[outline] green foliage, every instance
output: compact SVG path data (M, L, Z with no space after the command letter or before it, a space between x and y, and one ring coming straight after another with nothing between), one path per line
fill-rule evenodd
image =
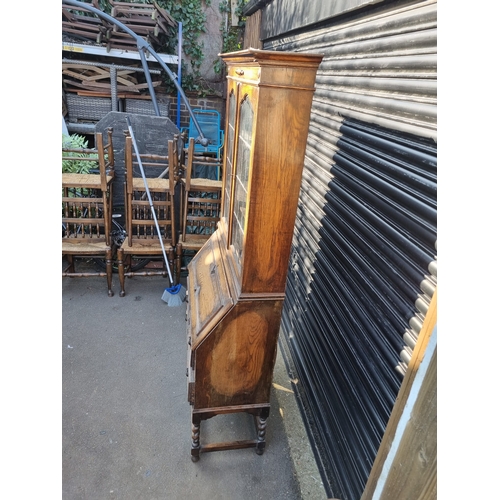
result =
M80 160L80 158L88 158L89 154L78 152L64 152L64 157L74 157L74 160L62 160L62 173L89 173L90 169L100 168L97 159L97 155L95 155L97 161ZM70 149L83 149L88 147L88 142L85 137L77 134L73 134L69 136L62 134L62 147Z
M242 11L248 0L238 0L236 14L239 18L238 26L232 26L223 20L221 27L223 42L222 52L225 53L243 50L243 36L246 18L242 16ZM229 0L222 0L219 6L220 11L230 16L231 10L231 6ZM214 63L214 71L221 75L223 67L222 61L219 57Z
M206 32L205 24L206 20L206 16L202 4L202 0L191 0L187 1L171 0L159 0L159 4L168 11L177 22L181 22L183 26L183 52L190 58L192 69L195 74L198 72L204 57L203 49L203 45L198 42L199 35L203 32ZM177 44L177 39L175 39L175 47Z
M200 97L213 91L203 79L200 72L201 65L205 57L203 44L199 40L200 33L206 33L206 18L205 11L207 6L210 6L210 0L158 0L158 4L163 8L168 11L175 20L182 23L182 48L184 53L189 59L189 67L185 60L182 61L182 86L184 91L189 92L196 92ZM171 40L168 49L169 53L177 53L178 32ZM173 83L166 77L165 84L169 93L176 93Z
M196 93L198 96L203 97L215 93L215 89L211 88L210 83L205 81L200 75L196 76L195 74L185 71L185 65L183 62L182 69L183 67L182 80L182 87L184 91ZM175 94L177 92L174 87L173 83L169 80L164 82L167 88L167 92L171 94Z
M204 95L212 91L209 84L202 79L200 69L205 56L203 44L199 40L199 34L206 32L206 20L205 9L211 4L211 0L156 0L159 6L169 12L172 17L183 25L183 52L189 59L189 65L182 61L182 88L188 92L195 92L199 95ZM238 26L233 27L223 22L221 28L223 43L222 52L230 52L241 50L243 45L243 34L245 19L242 15L242 9L249 0L238 0L236 15L240 18ZM161 52L172 54L177 54L178 32L176 28L173 35L162 40ZM175 86L167 75L164 75L164 83L168 93L175 94L176 90ZM222 0L219 5L220 12L230 15L231 5L229 0ZM108 0L98 0L99 6L106 13L111 13L111 6ZM219 57L214 63L214 70L216 74L222 74L222 62ZM135 3L153 3L153 0L134 0Z
M182 61L182 86L184 91L195 91L199 93L204 86L201 78L200 69L204 56L204 48L198 39L200 34L206 31L205 25L206 21L205 7L210 6L211 0L156 0L158 5L169 13L175 21L182 23L183 29L183 52L190 60L190 68ZM178 28L173 28L172 36L161 39L163 44L159 50L161 53L178 54ZM109 14L112 8L108 0L98 0L100 9ZM176 93L174 85L168 76L164 74L164 80L168 93ZM154 0L134 0L134 3L152 4Z

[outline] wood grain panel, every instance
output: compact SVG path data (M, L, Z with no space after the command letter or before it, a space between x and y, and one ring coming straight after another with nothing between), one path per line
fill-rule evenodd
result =
M193 259L188 267L191 278L188 283L189 296L191 297L190 304L191 323L194 327L193 336L193 346L203 338L203 332L208 330L218 322L232 302L229 292L227 281L221 261L220 249L216 236L208 241Z
M249 311L232 320L227 326L225 334L220 340L213 350L210 376L214 389L222 395L231 395L239 392L252 391L261 377L268 330L268 321L256 312Z
M276 352L282 305L282 300L249 300L237 302L221 320L215 328L196 346L194 366L196 372L194 409L268 403Z

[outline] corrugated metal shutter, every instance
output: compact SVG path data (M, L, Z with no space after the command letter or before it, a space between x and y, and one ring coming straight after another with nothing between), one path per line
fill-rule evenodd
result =
M413 3L406 7L391 7L391 2L378 6L372 14L368 14L310 32L300 34L269 42L264 40L264 50L287 50L301 52L318 52L326 54L317 77L316 102L325 104L328 114L337 113L384 126L389 128L436 139L437 102L437 10L435 1ZM399 6L401 2L392 2L393 5Z
M345 500L359 500L367 480L424 317L437 282L436 214L437 210L436 79L436 36L437 18L435 2L419 2L404 6L399 2L385 4L315 30L264 42L264 49L324 53L325 57L319 69L313 107L282 322L292 377L298 379L297 389L328 495Z

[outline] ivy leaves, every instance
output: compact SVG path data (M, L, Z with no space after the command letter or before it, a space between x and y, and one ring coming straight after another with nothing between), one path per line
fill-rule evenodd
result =
M206 21L205 11L202 7L202 0L192 0L188 2L180 0L158 0L158 4L169 12L176 21L182 23L183 27L182 35L183 39L183 50L186 56L188 56L190 61L194 79L200 78L199 71L204 58L203 45L199 43L198 38L201 33L206 31L205 25ZM177 39L170 41L170 53L177 53ZM211 2L205 2L208 6Z
M184 90L203 94L206 90L206 83L201 76L200 69L205 57L204 46L199 40L200 33L207 33L206 24L206 8L211 5L211 0L134 0L133 3L146 3L150 4L155 1L162 8L169 12L176 21L182 23L182 47L185 57L182 61L182 85ZM230 23L223 22L221 26L221 34L223 43L222 52L231 52L242 49L242 38L244 23L241 11L248 0L238 0L236 13L240 18L239 26L232 27ZM170 54L178 54L178 36L171 36L161 41L165 44L161 51ZM219 0L219 10L224 14L230 15L232 3L228 0ZM100 8L110 14L111 6L108 0L98 0ZM164 82L168 92L175 93L175 87L169 78L165 78ZM214 62L214 72L222 74L222 64L220 58ZM189 60L189 70L185 60Z

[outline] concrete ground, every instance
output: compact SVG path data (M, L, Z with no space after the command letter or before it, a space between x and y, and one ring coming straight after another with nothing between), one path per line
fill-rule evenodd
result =
M207 499L235 500L322 499L326 497L280 352L275 369L271 400L271 413L268 420L265 453L259 457L253 449L222 451L202 454L199 462L193 463L190 457L191 436L190 407L187 401L185 302L179 307L170 307L160 299L168 279L151 276L126 279L126 297L119 297L119 282L116 274L113 283L115 296L108 298L105 278L63 278L62 283L62 499L67 500L85 500L118 499L122 500ZM201 424L201 439L210 442L255 438L252 417L247 414L215 416Z

